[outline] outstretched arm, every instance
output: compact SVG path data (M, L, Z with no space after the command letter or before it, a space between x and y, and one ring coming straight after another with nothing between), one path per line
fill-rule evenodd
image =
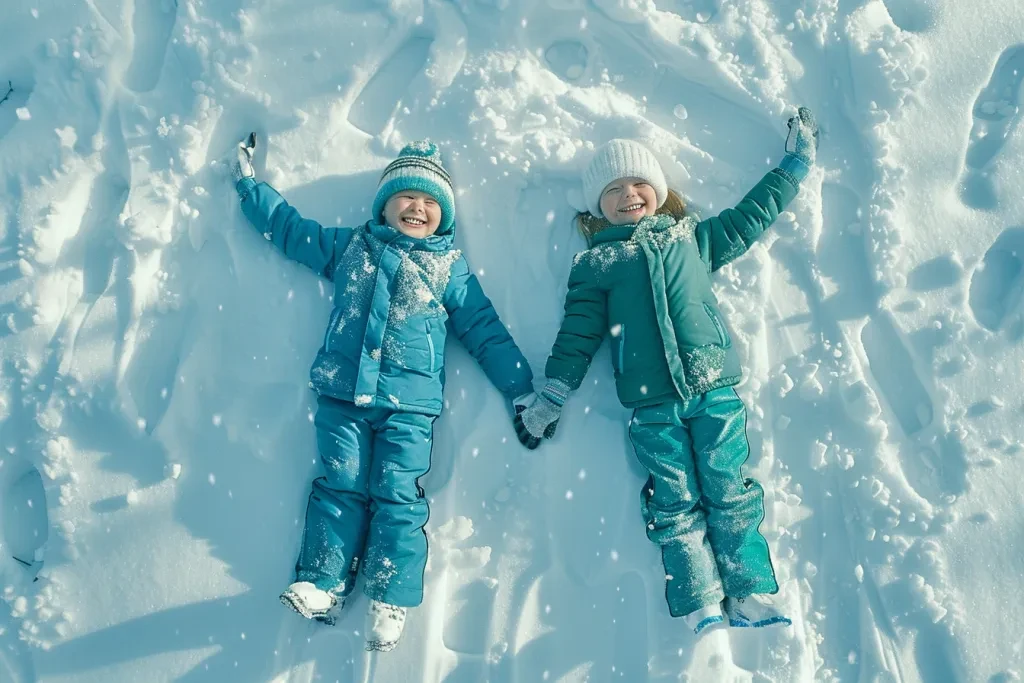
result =
M452 328L462 343L478 363L495 387L509 399L532 391L533 374L528 363L499 317L491 302L484 293L476 276L471 273L465 258L460 257L452 267L452 273L445 296L445 307L449 314Z
M236 188L240 198L242 210L252 225L288 257L307 266L315 272L328 278L332 277L337 256L343 251L351 235L351 230L347 228L325 228L315 221L303 218L275 189L265 182L256 183L252 163L252 156L256 145L255 134L251 135L239 145L238 160L234 172L237 179Z
M786 154L778 166L767 174L744 198L738 205L698 224L696 234L699 250L712 273L745 253L794 198L799 190L799 185L808 173L815 160L819 128L809 109L801 108L798 115L788 121L790 130L786 145Z
M585 260L580 260L574 266L570 274L569 286L565 301L563 320L545 368L545 374L549 380L557 380L566 386L568 391L574 391L579 388L608 330L606 293L598 287L595 274Z
M606 292L599 288L596 275L584 260L579 260L574 266L570 276L569 287L565 302L564 318L545 368L547 382L539 395L523 397L516 402L515 428L520 442L530 450L537 448L543 438L550 438L554 436L563 406L571 393L579 388L608 330Z

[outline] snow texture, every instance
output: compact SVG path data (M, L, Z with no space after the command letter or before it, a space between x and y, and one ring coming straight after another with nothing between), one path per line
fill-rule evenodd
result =
M0 682L407 681L437 683L748 681L1015 681L1024 669L1024 611L1017 608L1024 522L1016 469L1023 461L1024 127L1020 126L1024 54L1024 4L1015 0L379 0L89 0L5 0L0 6L0 595ZM458 243L535 369L541 370L558 326L572 256L584 246L570 221L583 202L578 176L596 146L616 136L643 139L657 152L670 182L707 216L736 202L782 156L788 116L810 106L822 126L818 163L793 206L749 253L714 277L718 295L748 375L738 390L749 407L750 471L766 488L765 534L772 547L790 629L713 629L699 639L667 614L658 550L646 540L637 497L644 478L625 438L628 413L617 404L606 350L566 407L555 441L530 454L518 445L503 401L462 348L450 345L445 412L437 423L433 468L422 482L432 505L426 603L410 612L402 644L388 654L363 652L364 599L357 591L334 629L304 622L276 599L291 580L310 482L318 470L307 372L330 315L329 285L274 251L241 217L226 161L249 130L260 136L254 167L306 215L332 227L366 221L380 172L407 141L429 137L440 145L457 190Z

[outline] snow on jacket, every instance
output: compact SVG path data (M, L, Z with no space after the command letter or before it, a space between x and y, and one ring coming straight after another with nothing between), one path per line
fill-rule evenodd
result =
M689 216L679 221L663 214L644 218L638 224L608 227L593 236L590 248L577 256L571 271L563 321L546 366L546 377L564 382L572 391L578 388L606 334L612 336L612 359L619 400L629 408L679 399L687 400L717 388L735 385L743 374L712 288L710 274L744 253L797 194L799 185L789 173L776 169L768 173L737 206L699 223Z
M311 385L318 393L366 407L384 407L439 416L444 382L444 351L449 329L454 332L500 392L510 398L532 390L532 371L459 251L453 248L455 228L421 239L411 238L391 227L371 221L358 228L326 228L312 220L302 218L271 186L244 177L237 185L243 212L255 228L291 258L335 283L334 306L323 342L310 371Z

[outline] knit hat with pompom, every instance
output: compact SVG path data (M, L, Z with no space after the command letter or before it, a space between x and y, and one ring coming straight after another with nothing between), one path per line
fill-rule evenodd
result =
M451 177L443 166L440 152L437 146L428 140L412 142L405 146L394 161L390 163L383 173L378 185L377 193L372 208L372 213L377 222L384 223L383 210L388 199L395 194L403 191L414 190L429 194L437 201L442 213L437 233L442 234L450 232L454 225L454 193Z

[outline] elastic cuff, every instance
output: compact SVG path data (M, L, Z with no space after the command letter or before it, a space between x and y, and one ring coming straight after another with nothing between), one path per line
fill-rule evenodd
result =
M244 201L256 186L257 184L253 177L241 177L236 183L235 189L239 196L240 200Z
M561 408L568 398L572 390L567 384L559 380L550 378L540 394Z
M786 154L776 169L783 171L796 180L798 185L807 176L810 170L810 165L798 156L791 154Z

